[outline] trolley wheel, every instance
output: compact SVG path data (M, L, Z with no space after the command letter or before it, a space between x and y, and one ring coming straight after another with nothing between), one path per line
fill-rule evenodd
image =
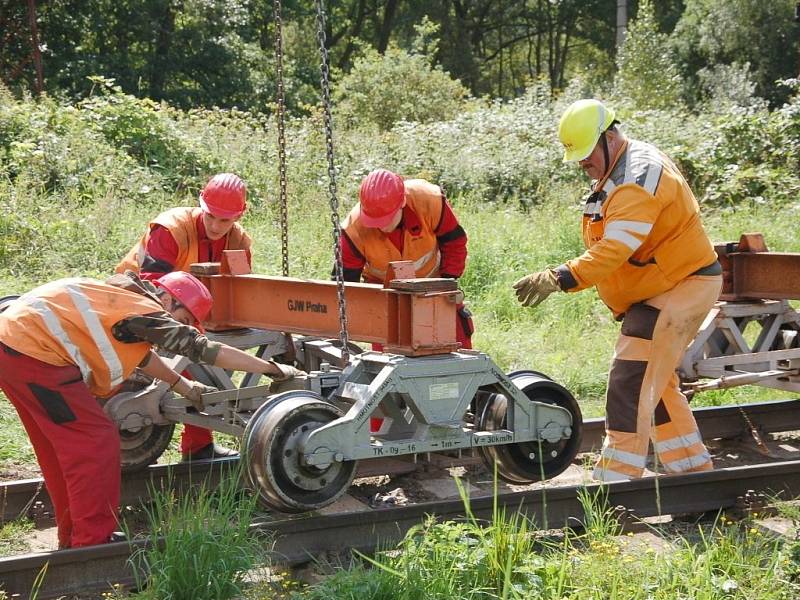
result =
M140 470L157 461L169 445L174 432L175 424L166 425L151 425L143 427L137 431L119 430L121 445L121 463L123 472L131 472Z
M357 461L333 462L323 468L302 463L300 449L310 433L322 426L343 416L342 411L313 392L302 390L292 390L276 395L258 409L247 425L243 438L243 454L247 462L246 471L251 487L256 490L262 503L268 507L285 512L301 512L319 509L333 502L345 493L354 478Z
M569 466L579 450L582 433L582 417L579 405L570 392L544 375L534 371L518 371L508 374L516 386L521 389L530 400L559 406L568 410L573 420L571 436L555 443L535 441L480 447L480 452L487 466L492 469L496 463L498 476L505 481L516 484L526 484L557 476ZM479 429L485 431L503 430L507 428L507 398L501 394L492 394L479 416Z

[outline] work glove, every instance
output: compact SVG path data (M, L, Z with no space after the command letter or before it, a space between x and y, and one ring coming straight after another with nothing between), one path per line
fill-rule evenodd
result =
M173 387L177 392L191 402L192 406L198 411L202 411L205 407L203 401L202 394L220 391L216 388L196 381L183 378L183 385Z
M516 294L518 300L523 306L536 307L552 293L560 290L556 273L553 270L549 269L528 275L520 279L513 284Z
M301 376L306 376L305 372L290 365L269 361L269 362L280 370L280 374L267 374L276 382L283 382Z

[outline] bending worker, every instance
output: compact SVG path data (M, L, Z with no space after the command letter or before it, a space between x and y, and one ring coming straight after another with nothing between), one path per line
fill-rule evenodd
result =
M120 496L120 440L117 426L106 416L96 398L108 397L137 367L152 377L170 383L173 390L200 406L203 393L216 390L172 371L151 348L156 347L200 361L230 369L261 373L281 381L301 373L292 367L264 361L242 351L207 339L195 327L211 310L212 298L203 284L188 273L178 272L166 275L154 285L137 279L135 275L114 275L106 283L86 278L61 279L37 288L9 304L0 315L0 386L16 409L33 445L55 512L60 549L109 542L117 525L117 512Z
M618 128L613 111L596 100L579 100L567 108L559 123L559 137L565 148L564 162L576 161L593 181L583 212L583 236L586 252L562 265L527 276L513 284L518 298L524 306L535 306L555 291L576 292L593 286L622 325L609 375L606 402L606 438L593 476L604 482L642 476L651 437L659 463L668 474L708 470L714 468L685 396L681 393L676 369L686 348L717 299L722 285L721 270L713 247L700 222L698 202L674 162L650 144L630 139Z
M362 181L359 193L359 201L343 222L340 241L345 281L358 282L363 276L364 282L382 284L390 262L404 260L415 262L417 278L440 277L456 279L463 274L467 256L467 238L441 188L422 179L405 180L391 171L380 169L371 172ZM474 329L470 312L460 303L457 307L456 335L463 348L472 348L471 337Z
M247 189L244 182L235 174L221 173L211 178L200 194L198 207L179 207L163 212L149 223L147 231L116 268L116 273L124 273L127 269L139 273L142 279L157 279L166 273L177 271L189 271L192 263L221 261L223 250L245 249L250 262L251 239L238 222L246 208ZM184 460L217 458L236 455L236 451L214 444L211 431L185 423L182 433L180 447Z

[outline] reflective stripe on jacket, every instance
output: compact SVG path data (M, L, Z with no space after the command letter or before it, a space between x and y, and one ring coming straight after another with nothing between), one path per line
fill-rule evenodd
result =
M595 285L600 296L616 315L624 313L630 305L651 298L668 290L695 271L713 263L717 258L713 247L700 221L698 204L686 181L669 158L650 144L632 140L621 151L608 177L595 183L585 206L583 218L583 237L587 252L559 268L568 268L576 285L565 287L566 291L577 291Z
M95 396L106 397L132 373L150 351L151 344L146 342L123 343L115 339L111 328L125 317L163 312L163 307L152 299L131 291L86 278L68 278L54 281L34 289L13 302L0 316L0 342L23 354L49 364L60 366L71 364L79 367L83 380Z
M144 263L150 231L157 225L166 228L174 238L178 248L178 257L172 270L189 272L191 264L198 262L198 240L196 220L202 213L202 209L198 207L178 207L159 214L154 220L149 223L147 231L141 239L129 252L117 266L115 271L122 274L126 270L131 270L138 273ZM251 239L237 221L226 236L226 250L250 249Z
M365 259L364 276L365 281L383 283L389 263L393 261L408 260L414 261L417 278L438 277L441 257L435 232L442 217L444 198L441 188L422 179L413 179L404 181L406 206L419 217L420 227L417 232L405 228L402 254L380 229L363 226L360 221L360 204L356 205L345 219L341 227Z

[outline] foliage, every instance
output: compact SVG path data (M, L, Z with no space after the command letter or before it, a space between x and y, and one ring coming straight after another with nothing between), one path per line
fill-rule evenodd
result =
M669 53L665 52L667 35L659 32L652 2L648 0L641 0L636 20L632 22L628 30L626 39L617 59L618 71L615 85L618 93L624 97L630 98L640 109L678 107L681 91L681 80L677 69Z
M256 505L255 496L245 494L240 488L238 475L234 474L223 479L217 488L210 490L205 483L178 498L168 484L165 490L153 490L151 506L147 510L150 535L163 538L163 546L154 545L139 550L131 559L137 568L133 571L139 576L139 569L148 574L146 590L137 596L143 600L223 600L241 596L245 575L256 566L262 554L261 541L251 535L249 528ZM137 586L143 589L145 581L137 581Z
M622 534L602 494L585 493L581 501L587 517L582 531L567 530L562 538L549 538L520 513L506 514L497 510L487 523L479 523L469 515L466 521L437 523L431 519L410 531L395 551L381 553L376 559L369 559L372 569L363 566L340 572L310 590L293 595L293 600L320 600L324 598L421 600L468 599L495 599L590 600L603 597L612 600L672 600L676 598L790 600L799 590L795 577L798 554L794 544L765 538L748 518L737 524L723 517L711 527L699 526L696 532L669 542L669 533L653 528L648 537L656 543Z
M366 50L363 56L356 60L351 72L343 77L337 86L335 95L338 112L346 126L376 125L385 131L398 121L410 121L427 122L448 120L457 114L468 92L459 82L453 79L439 67L431 65L429 58L422 54L410 53L391 45L383 55L372 49Z
M788 98L788 90L775 85L776 80L796 76L796 59L800 46L798 34L799 27L794 18L795 2L791 0L775 0L768 2L757 0L687 0L684 12L670 40L680 58L683 76L687 79L687 89L696 89L696 73L719 64L750 64L758 94L778 106Z

